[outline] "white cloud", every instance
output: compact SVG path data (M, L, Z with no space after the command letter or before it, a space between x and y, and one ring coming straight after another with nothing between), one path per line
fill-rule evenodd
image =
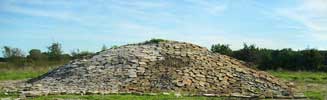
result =
M121 6L130 7L134 8L135 9L150 9L154 8L156 9L161 8L165 8L169 6L170 4L167 2L157 1L153 2L152 0L152 2L148 1L138 1L136 2L132 0L133 1L123 0L114 0L113 3L115 3L116 6L117 4Z
M305 27L304 31L305 30L309 32L307 34L313 37L314 39L319 40L327 40L327 0L304 0L293 6L286 8L281 8L276 11L278 15L285 17L289 19L297 22L303 25Z
M158 28L154 26L149 26L136 23L125 22L118 25L117 24L117 28L121 28L126 30L128 31L119 31L122 32L117 34L122 34L134 37L136 39L134 39L130 41L139 42L147 39L154 38L162 38L172 40L188 42L200 45L205 47L210 48L212 44L222 43L225 44L230 44L231 48L236 50L242 48L244 43L250 44L254 44L260 47L271 48L284 48L288 47L288 45L283 43L285 41L276 41L268 38L264 38L248 37L241 35L237 34L233 34L226 32L222 29L220 29L216 27L208 25L201 25L201 29L200 26L193 25L189 26L185 26L186 28L177 27L178 30L173 29L167 30ZM118 38L122 38L124 37L120 37Z
M228 2L217 1L201 0L186 0L186 1L191 3L192 4L191 6L195 8L193 9L201 9L203 11L213 15L218 15L222 13L227 10L228 6Z
M312 12L310 13L318 14L322 14L322 16L326 16L327 12L327 8L326 3L327 5L327 0L303 0L302 2L297 9L308 12L308 13Z
M57 19L66 20L75 20L75 21L79 20L78 17L77 17L70 13L64 12L57 12L51 11L51 12L43 10L37 9L25 8L12 6L10 7L5 8L7 9L11 12L23 14L33 16L48 17Z
M212 24L212 23L204 21L204 22L196 18L197 15L212 16L222 14L229 8L228 2L201 0L187 0L188 3L178 3L167 1L137 1L113 0L104 2L100 1L89 3L79 3L77 4L69 2L68 3L59 1L54 3L42 2L30 2L31 5L42 6L50 5L49 9L38 9L20 6L15 3L7 5L3 10L16 13L33 16L45 17L67 21L74 21L86 25L94 26L97 28L104 33L110 33L108 34L96 34L94 35L90 33L84 34L78 34L80 33L54 36L57 39L74 40L82 40L103 41L107 40L125 42L126 40L134 42L141 41L152 38L162 38L183 41L194 43L208 47L212 44L219 43L231 44L232 48L237 49L241 48L243 42L257 45L263 47L275 48L280 46L278 42L269 39L251 38L247 38L240 33L234 34L230 34L222 29L217 28L219 23ZM78 6L81 8L86 8L88 9L76 12L74 10L65 8L60 10L50 9L54 6L59 6L74 7ZM174 28L165 28L160 25L174 25ZM113 21L107 21L114 17L121 17L123 18ZM115 33L103 32L106 30L111 30ZM101 12L95 14L93 12ZM87 31L91 33L95 31Z

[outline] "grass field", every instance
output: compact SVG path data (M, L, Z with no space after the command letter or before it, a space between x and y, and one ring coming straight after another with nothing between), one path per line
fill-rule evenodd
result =
M319 72L303 72L275 71L267 71L270 73L275 76L284 80L290 81L296 84L298 93L299 92L303 92L308 98L316 100L326 100L327 98L327 73ZM85 96L77 95L61 95L43 96L34 98L30 98L28 99L39 100L51 100L61 98L80 99L103 100L103 99L108 100L163 100L220 100L225 99L227 98L217 97L204 97L200 96L194 97L177 97L173 95L157 95L153 96L149 95L142 95L144 96L127 94L126 95L118 94L116 95L83 95ZM53 68L54 67L50 67L48 68L33 68L11 69L0 69L0 81L14 80L18 80L31 78L36 77L48 71L48 70ZM12 93L14 94L9 94L5 95L4 93L0 93L0 98L13 98L18 97L18 94Z
M42 67L44 68L36 67L26 67L24 68L18 68L20 69L15 68L11 68L7 69L9 68L1 69L0 67L0 81L3 80L18 80L32 78L36 77L42 74L47 72L48 71L54 67Z
M39 75L44 73L43 71L29 72L21 70L17 71L4 71L0 72L0 80L16 80L25 79L29 78L36 77Z
M268 71L268 72L277 77L285 80L298 82L313 83L320 83L324 84L323 83L327 84L327 72L298 72L282 71Z
M327 100L327 73L325 72L298 72L280 71L270 71L268 72L277 77L285 80L290 81L296 84L298 93L299 92L303 92L308 98L316 100Z

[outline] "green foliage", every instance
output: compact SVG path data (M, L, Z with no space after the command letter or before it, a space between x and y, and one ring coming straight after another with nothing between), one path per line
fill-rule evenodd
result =
M112 45L110 49L118 48L118 46L117 45L113 45L113 47Z
M307 49L309 50L305 50L301 51L302 57L301 57L303 62L306 62L301 64L304 66L300 69L305 70L314 70L319 69L317 70L325 68L327 66L323 66L324 57L320 54L318 50L314 49Z
M258 59L255 59L258 61L254 61L258 64L257 68L258 66L258 69L273 69L276 67L272 66L273 56L272 54L273 50L269 49L259 49L258 52L258 56L257 54Z
M48 47L49 51L47 52L41 52L41 50L37 49L32 49L29 51L29 55L28 55L25 57L22 51L18 48L13 48L6 46L4 47L2 52L3 52L5 58L3 58L1 59L3 63L4 64L0 64L0 68L2 66L18 67L35 66L45 66L61 64L66 63L71 59L71 56L67 54L63 54L61 50L61 45L58 43L52 43L52 45Z
M71 52L72 58L73 59L79 59L86 58L92 55L94 55L94 53L93 52L85 51L81 51L81 53L78 49L75 51Z
M255 45L250 45L244 44L243 48L239 50L233 51L230 49L228 45L216 44L217 45L212 45L211 50L213 52L217 52L222 54L229 55L240 60L246 61L247 62L255 68L257 68L263 70L282 70L303 71L327 71L327 51L319 51L315 49L308 49L299 51L295 51L289 48L287 48L279 50L275 50L263 48L256 47Z
M230 55L228 56L232 55L232 51L229 46L230 45L224 44L215 44L211 46L211 51L217 53L223 54L226 55Z
M17 48L12 48L8 46L4 46L3 49L4 49L3 54L4 57L7 58L17 58L24 57L24 55L21 49Z
M5 61L9 62L17 66L24 66L26 64L26 60L24 55L21 49L17 48L12 48L8 46L4 46L3 49L4 49L3 52L4 58L6 59Z
M272 51L270 55L271 55L272 59L264 65L260 64L260 69L274 69L272 70L281 69L292 70L297 71L295 70L310 71L326 71L326 65L324 65L324 61L325 61L324 57L320 54L318 50L312 49L305 50L299 51L294 51L291 49L283 49L281 50L276 50Z
M145 42L145 44L157 43L162 42L168 41L167 40L154 38L150 40Z
M258 54L259 49L260 48L258 48L254 45L252 45L248 46L248 45L244 43L243 48L237 51L236 50L234 54L233 52L233 56L236 58L244 61L256 63L256 62L259 58L259 52Z
M0 58L0 62L6 62L6 59L1 57Z
M27 59L37 62L47 60L47 55L44 54L40 51L42 50L36 49L31 49L29 52L29 56L28 54Z
M58 43L52 43L48 48L49 52L48 50L48 54L49 60L53 60L57 61L61 60L61 56L62 58L61 54L62 56L61 44L57 42Z
M287 48L279 50L275 50L263 48L256 47L255 45L250 45L244 44L243 48L239 50L233 51L229 48L229 45L225 44L216 44L211 46L211 51L231 56L238 59L248 62L256 68L264 70L280 70L303 71L327 71L327 51L321 51L314 49L310 49L295 51L291 49ZM65 55L61 49L61 43L52 43L48 48L48 52L42 52L38 49L33 49L29 51L29 55L26 57L24 56L23 51L18 48L12 48L7 46L3 47L4 58L0 58L1 62L5 62L12 66L17 66L21 67L28 66L44 66L67 62L72 59L76 59L87 58L95 54L92 52L84 51L80 52L79 50L71 52L71 55L66 54ZM155 39L155 38L145 42L146 44L151 43L149 44L153 44L168 41L163 39ZM104 45L101 50L105 50L108 48ZM115 45L110 48L118 48Z
M101 49L101 51L104 51L108 49L106 45L103 45Z

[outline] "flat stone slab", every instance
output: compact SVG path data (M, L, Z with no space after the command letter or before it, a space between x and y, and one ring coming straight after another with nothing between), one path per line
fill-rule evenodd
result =
M173 41L164 41L157 43L147 43L129 44L99 52L91 58L74 60L37 78L32 79L28 81L31 86L27 86L23 90L32 91L44 91L50 94L77 94L98 93L102 94L119 93L137 93L135 92L146 93L178 92L182 93L198 95L215 96L258 97L262 95L265 97L294 97L293 88L284 82L265 72L259 71L249 68L245 62L232 58L228 56L210 52L209 50L203 47L189 43ZM34 95L33 92L28 94Z

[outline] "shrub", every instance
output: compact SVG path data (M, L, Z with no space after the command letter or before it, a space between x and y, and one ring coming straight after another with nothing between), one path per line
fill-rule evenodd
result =
M154 38L148 41L145 41L145 44L157 43L156 44L158 43L167 41L167 40Z

